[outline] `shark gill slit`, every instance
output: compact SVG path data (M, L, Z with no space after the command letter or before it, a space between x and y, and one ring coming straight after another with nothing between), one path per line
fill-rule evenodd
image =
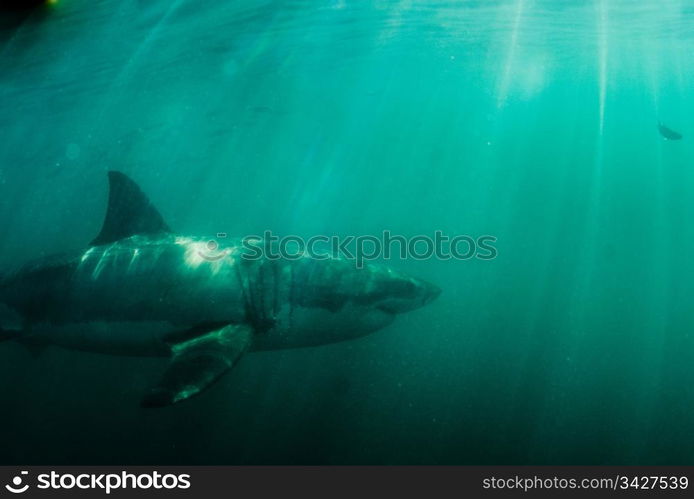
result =
M252 316L253 314L252 309L253 307L251 301L250 295L250 291L248 288L248 282L245 278L243 274L241 269L242 265L235 265L234 267L237 278L241 291L244 307L245 313L247 317L252 320Z
M273 320L276 319L279 312L279 263L274 263L272 266L272 316Z
M267 307L266 292L263 291L269 289L267 285L267 276L266 265L260 265L260 276L258 290L260 301L260 311L259 324L265 326L265 320L267 317Z
M288 265L289 281L289 288L288 292L289 296L289 323L290 327L294 328L294 314L295 292L295 266Z

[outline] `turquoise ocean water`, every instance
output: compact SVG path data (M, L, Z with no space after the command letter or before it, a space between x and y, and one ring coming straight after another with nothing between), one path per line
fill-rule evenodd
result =
M60 0L6 24L0 33L0 260L3 269L42 255L83 247L99 231L107 198L106 171L119 169L137 180L173 228L182 233L245 235L270 230L280 235L419 234L489 234L497 237L498 257L491 261L392 260L389 265L436 283L444 292L432 305L400 317L386 329L356 341L309 349L251 354L217 385L196 399L162 410L140 410L139 398L164 367L164 360L101 356L50 348L35 359L15 343L0 344L1 463L357 464L694 464L694 225L693 32L694 6L683 0L350 1ZM657 131L659 120L685 135L682 141L666 141Z

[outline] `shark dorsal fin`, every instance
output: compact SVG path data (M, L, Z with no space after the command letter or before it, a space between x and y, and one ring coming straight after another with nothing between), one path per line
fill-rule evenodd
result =
M109 198L107 211L102 228L98 236L92 241L90 245L100 245L114 242L121 239L140 234L144 235L171 232L160 214L134 181L124 174L117 171L108 171L109 183Z

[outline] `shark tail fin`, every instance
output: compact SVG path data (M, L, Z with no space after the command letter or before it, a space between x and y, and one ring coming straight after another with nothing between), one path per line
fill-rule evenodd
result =
M13 309L2 303L2 287L0 283L0 342L2 342L19 339L22 334L22 318Z
M24 331L16 329L2 329L0 326L0 343L11 341L15 341L19 345L34 358L40 357L45 348L46 344L29 335L28 337Z
M17 330L9 329L3 329L0 325L0 343L13 340L18 340L21 335L21 331Z
M19 340L22 335L21 325L16 314L8 307L1 302L1 292L0 294L0 343L15 340Z

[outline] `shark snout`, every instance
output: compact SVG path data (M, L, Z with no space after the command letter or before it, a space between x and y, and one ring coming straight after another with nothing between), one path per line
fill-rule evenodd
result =
M426 282L422 281L423 291L422 293L423 297L423 305L430 303L440 296L442 290L437 286L431 283Z
M384 311L395 314L408 312L422 307L434 301L441 293L441 289L437 286L429 282L414 278L406 277L392 282L389 287L391 291L386 299L377 307Z
M417 297L410 310L413 310L427 305L435 300L442 292L441 288L431 283L416 279ZM419 301L419 305L417 305L416 301Z

